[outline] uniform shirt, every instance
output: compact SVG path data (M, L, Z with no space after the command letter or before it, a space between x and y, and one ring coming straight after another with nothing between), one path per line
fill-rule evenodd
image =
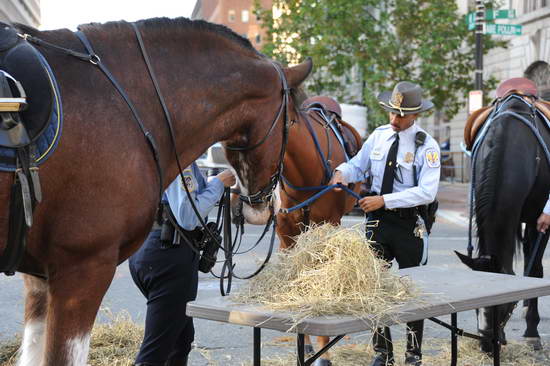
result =
M549 198L546 203L543 210L543 213L547 215L550 215L550 195Z
M424 131L414 123L411 127L399 133L399 145L398 149L396 175L393 185L393 193L383 195L385 207L390 209L412 207L427 204L435 200L438 188L440 176L440 152L438 144L428 133L424 144L418 148L415 157L415 136L418 131ZM341 164L336 169L342 172L344 178L348 183L364 181L368 176L372 177L371 191L380 192L388 152L395 138L396 133L389 124L377 128L369 137L356 156L349 161ZM417 166L418 186L414 186L413 163Z
M202 217L206 217L220 199L224 190L224 186L222 182L219 178L214 177L207 181L196 164L195 162L183 171L184 178L190 193L198 210ZM189 200L180 176L178 176L168 187L165 192L170 207L179 225L184 229L189 231L193 230L201 225L199 220L195 213Z

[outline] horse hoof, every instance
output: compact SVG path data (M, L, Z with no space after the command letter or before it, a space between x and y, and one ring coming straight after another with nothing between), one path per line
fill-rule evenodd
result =
M527 345L532 347L534 351L538 351L542 350L543 347L542 344L540 337L525 337L525 340Z
M332 366L332 365L331 361L327 359L319 358L314 362L313 366Z
M304 347L304 353L307 355L313 355L315 352L313 346L310 344L306 344Z

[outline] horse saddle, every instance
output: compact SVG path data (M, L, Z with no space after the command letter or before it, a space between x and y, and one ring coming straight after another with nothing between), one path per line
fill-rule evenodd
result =
M54 105L54 85L41 54L31 45L19 35L14 27L8 24L0 22L0 142L0 147L15 148L26 146L38 139L48 126Z
M349 158L355 156L359 150L360 146L359 147L355 136L350 125L342 120L342 110L340 105L332 98L324 96L316 96L306 99L302 104L303 109L316 111L324 120L326 115L333 118L326 122L336 127L341 138L344 149ZM325 113L321 113L322 110Z
M467 150L471 151L477 135L480 130L490 115L494 110L496 106L490 105L479 109L473 112L468 118L464 130L464 140ZM539 99L534 102L535 108L545 116L550 121L550 102L544 101ZM509 89L501 92L502 97L505 97L513 93L526 97L533 94L523 92L517 89Z

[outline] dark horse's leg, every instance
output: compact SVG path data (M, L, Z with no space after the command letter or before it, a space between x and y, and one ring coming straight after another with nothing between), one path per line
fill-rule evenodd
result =
M79 258L78 253L62 255L58 260L64 266L58 266L53 274L48 278L49 294L47 321L47 331L44 362L39 366L85 366L88 357L90 334L101 301L113 277L116 267L117 254L110 250L91 254L84 258Z
M526 239L523 246L524 260L524 275L532 277L541 278L543 277L543 273L542 258L547 245L548 238L548 234L544 235L541 241L531 269L530 273L527 273L529 263L534 251L538 234L535 225L528 225L526 229ZM526 329L523 335L525 337L528 344L532 345L535 350L541 350L542 346L537 328L540 321L540 318L538 310L538 298L534 298L526 301L527 303L526 322Z
M20 351L18 366L32 366L41 365L43 354L45 335L47 308L47 281L30 275L23 275L25 287L25 309L24 330L23 339Z

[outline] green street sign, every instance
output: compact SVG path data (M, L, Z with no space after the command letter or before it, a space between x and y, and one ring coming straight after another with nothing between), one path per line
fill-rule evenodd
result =
M503 9L497 10L491 9L487 9L485 15L485 19L487 20L502 19L515 19L516 17L516 10L514 9Z
M491 9L485 9L485 21L489 21L497 19L516 19L516 9L501 9L497 10ZM475 30L475 12L469 12L466 17L466 21L468 25L468 30Z
M485 34L498 35L522 35L522 25L504 24L485 24Z

